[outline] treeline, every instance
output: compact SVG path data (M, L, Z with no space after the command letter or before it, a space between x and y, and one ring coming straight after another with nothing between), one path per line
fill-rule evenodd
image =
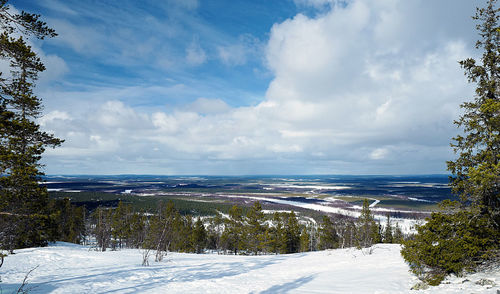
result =
M84 210L71 206L68 199L59 203L60 217L58 232L61 241L91 244L98 250L104 251L109 249L134 248L155 252L155 260L160 260L167 251L202 253L208 250L222 254L281 254L350 247L364 248L376 243L400 243L403 239L403 234L398 225L392 226L389 216L385 228L375 221L370 211L368 200L364 202L361 216L357 219L342 217L331 218L325 215L319 224L311 220L300 220L294 212L276 212L272 214L264 214L260 203L256 202L245 213L241 207L233 206L227 215L222 213L209 217L182 215L171 202L165 203L159 202L156 213L146 213L142 211L135 211L131 205L120 202L116 208L99 207L87 216Z
M38 211L28 210L12 209L11 212L0 212L0 250L5 250L12 253L14 249L32 247L45 246L52 241L64 241L78 244L82 243L87 234L86 226L87 216L87 212L84 206L76 206L71 203L69 199L55 200L50 200L46 199L46 206L40 207Z

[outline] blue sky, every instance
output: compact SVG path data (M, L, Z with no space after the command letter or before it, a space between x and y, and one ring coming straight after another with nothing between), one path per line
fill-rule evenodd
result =
M338 1L330 0L228 1L176 0L158 1L73 1L48 0L44 1L10 1L15 8L42 14L45 21L59 33L58 37L43 41L33 40L32 44L48 67L37 84L37 93L44 100L45 110L39 121L43 128L66 140L62 147L47 151L43 160L47 174L216 174L229 175L252 174L403 174L446 173L445 161L454 158L448 142L458 131L452 123L460 113L459 104L472 97L474 88L468 84L457 61L480 54L474 48L476 35L470 15L485 1L361 0Z

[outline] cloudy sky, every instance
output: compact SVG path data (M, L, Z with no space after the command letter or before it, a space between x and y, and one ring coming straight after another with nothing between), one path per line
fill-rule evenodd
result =
M46 22L58 32L59 37L32 43L48 67L37 84L37 94L44 100L45 114L39 121L43 128L66 140L62 147L45 151L44 161L47 174L204 174L231 175L254 174L409 174L446 173L446 161L455 157L449 146L450 139L459 132L452 122L460 115L459 104L472 98L474 87L468 83L457 61L480 54L473 46L477 37L471 15L486 1L456 0L275 0L158 0L136 1L50 0L38 1L10 0L14 8L42 14Z

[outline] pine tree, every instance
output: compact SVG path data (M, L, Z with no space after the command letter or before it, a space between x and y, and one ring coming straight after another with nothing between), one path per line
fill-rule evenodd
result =
M2 246L10 250L14 248L44 245L50 238L50 229L53 221L48 210L48 194L46 188L38 185L42 175L40 160L46 147L55 147L60 145L62 141L45 132L41 131L36 119L40 117L42 109L41 99L34 95L33 88L40 72L44 71L45 67L31 47L27 45L26 38L32 36L40 39L56 36L55 31L39 20L40 16L23 12L19 14L13 14L8 5L6 0L1 0L0 5L0 58L10 63L10 73L0 73L0 216L0 222L7 224L7 229L0 232Z

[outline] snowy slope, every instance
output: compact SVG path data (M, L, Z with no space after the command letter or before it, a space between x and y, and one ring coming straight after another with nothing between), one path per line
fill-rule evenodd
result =
M221 293L426 293L497 293L499 286L482 286L474 283L482 278L487 278L500 285L500 274L498 270L487 274L478 274L463 278L452 278L441 286L422 291L413 291L409 290L418 280L410 274L399 253L400 247L396 245L376 245L370 255L367 250L345 249L286 255L250 256L235 256L211 254L196 255L192 254L170 253L163 262L156 263L151 260L151 267L141 267L142 258L140 250L128 250L101 252L89 251L88 247L63 243L58 243L50 247L18 250L16 254L8 257L0 270L2 293L9 293L18 288L27 271L37 266L28 280L31 293Z

